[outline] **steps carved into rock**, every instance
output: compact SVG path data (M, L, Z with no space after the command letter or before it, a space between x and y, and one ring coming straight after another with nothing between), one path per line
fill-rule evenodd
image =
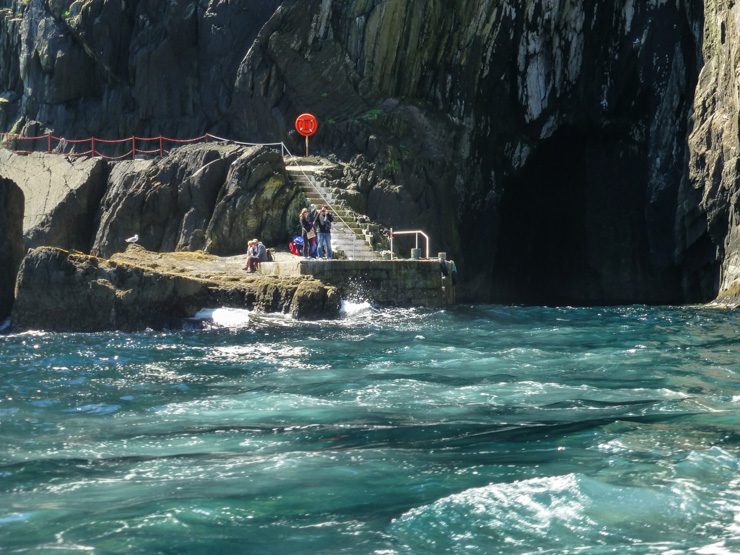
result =
M310 164L302 165L293 164L286 164L286 169L291 180L305 196L308 204L318 206L327 205L336 216L332 230L332 249L343 251L348 258L358 260L372 260L381 258L380 254L372 248L378 242L381 226L372 223L367 216L357 213L346 205L344 200L336 198L332 191L322 185L321 172L326 169L327 165Z

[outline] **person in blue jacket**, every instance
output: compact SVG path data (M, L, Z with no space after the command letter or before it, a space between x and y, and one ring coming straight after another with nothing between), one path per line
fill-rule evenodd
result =
M327 259L332 259L333 255L331 245L331 227L334 220L333 215L327 206L323 206L318 213L314 221L314 226L318 233L318 242L317 255L320 259L322 256L322 248L325 253Z

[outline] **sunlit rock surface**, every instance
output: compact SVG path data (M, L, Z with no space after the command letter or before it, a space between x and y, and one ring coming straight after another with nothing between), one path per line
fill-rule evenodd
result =
M13 180L23 191L25 202L23 229L26 248L30 248L44 245L84 251L89 250L97 212L105 190L108 170L106 162L99 158L94 159L84 158L79 159L41 153L19 155L0 148L0 176Z
M740 3L724 0L706 1L706 13L703 52L705 63L700 72L693 113L693 128L689 138L689 173L685 182L685 199L679 208L682 218L680 251L687 266L685 288L700 289L710 296L718 291L721 298L740 300L740 39Z

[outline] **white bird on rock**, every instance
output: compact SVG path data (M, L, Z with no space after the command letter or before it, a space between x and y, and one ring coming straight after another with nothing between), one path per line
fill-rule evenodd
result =
M126 239L125 238L125 242L130 243L136 243L139 239L139 238L138 234L133 235L133 236Z

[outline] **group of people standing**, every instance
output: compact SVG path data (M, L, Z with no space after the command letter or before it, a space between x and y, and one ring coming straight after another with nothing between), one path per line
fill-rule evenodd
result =
M334 218L328 206L324 205L312 215L307 208L303 208L300 213L299 218L302 234L303 242L302 255L305 257L310 257L314 246L316 249L316 255L321 259L323 251L327 259L332 259L333 255L331 244L331 229Z
M305 257L317 256L322 258L322 253L329 260L333 258L333 253L331 245L331 230L334 217L328 206L322 206L320 210L310 213L307 208L303 208L298 216L301 228L303 243L299 254ZM266 246L256 238L248 241L247 257L244 269L249 273L255 272L260 262L264 262L270 260ZM293 242L290 249L293 250ZM298 241L296 237L296 246Z

